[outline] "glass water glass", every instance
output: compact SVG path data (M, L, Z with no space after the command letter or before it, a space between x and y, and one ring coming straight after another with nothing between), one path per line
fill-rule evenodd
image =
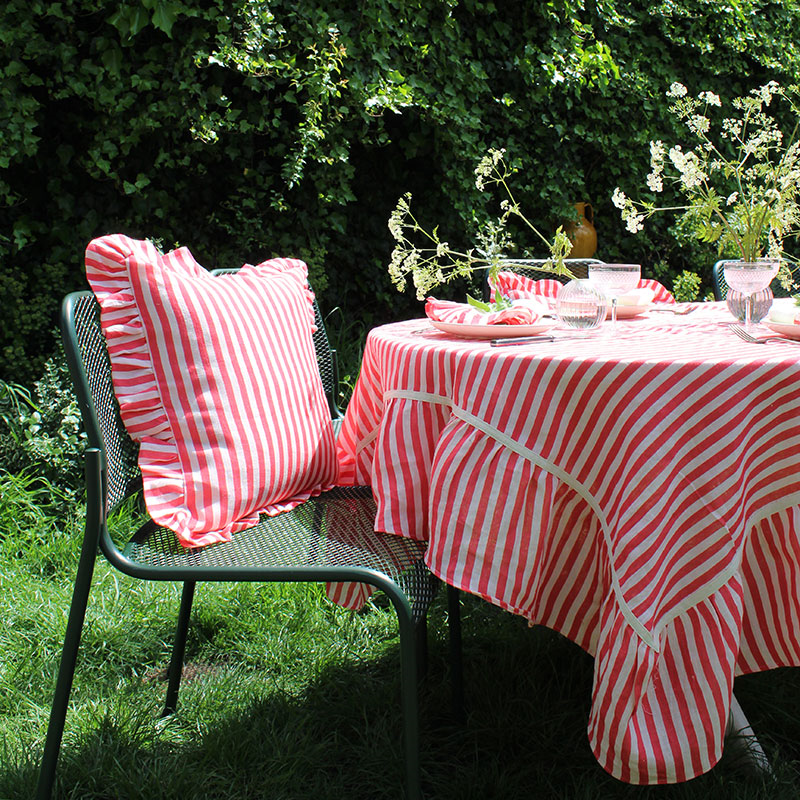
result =
M623 264L603 263L589 266L588 273L589 280L605 294L611 301L611 327L614 332L617 324L616 315L618 298L637 287L641 276L641 266L637 264Z
M725 261L723 267L725 280L730 288L745 296L745 329L750 330L753 326L752 317L753 295L767 288L772 280L778 274L779 260L765 259L753 262L739 261Z

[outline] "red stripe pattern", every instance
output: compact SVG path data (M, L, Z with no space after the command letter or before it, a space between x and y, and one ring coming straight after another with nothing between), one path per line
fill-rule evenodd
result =
M257 523L259 513L277 514L336 484L337 468L332 426L317 367L312 335L314 327L313 297L307 284L305 263L291 259L274 259L215 279L195 261L185 247L162 256L150 243L112 234L90 242L86 252L87 277L101 306L101 322L108 344L114 386L126 429L140 445L139 459L148 511L155 521L174 530L184 546L198 546L230 539L231 534Z
M791 344L749 345L731 334L724 304L708 304L686 317L657 313L619 323L619 334L504 348L421 329L419 321L384 326L370 332L358 383L338 441L342 481L372 483L378 506L376 528L429 542L427 565L444 580L569 637L596 658L589 739L599 763L615 777L637 785L683 782L710 769L720 757L735 674L800 663L800 511L800 416L800 350Z

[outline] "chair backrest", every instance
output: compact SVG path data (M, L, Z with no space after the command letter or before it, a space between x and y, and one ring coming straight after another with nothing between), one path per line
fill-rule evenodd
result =
M714 264L713 271L713 289L716 300L725 300L727 295L728 286L724 276L724 264L727 260L719 260ZM769 285L773 292L774 297L783 298L790 296L798 290L786 290L776 279ZM798 265L791 271L793 283L800 286L800 265Z
M543 269L544 265L549 262L549 259L510 259L507 265L500 268L515 273L535 281L543 279L554 279L566 284L569 280L568 276L554 274L551 270ZM604 263L600 260L591 258L589 259L565 259L564 263L577 278L587 278L589 265ZM484 288L484 296L488 301L490 293L488 282L488 268L485 273Z
M86 431L89 446L98 448L105 453L106 469L107 513L111 512L127 497L140 488L141 477L138 466L138 446L129 436L122 422L118 404L112 385L111 366L101 325L99 305L91 291L69 293L62 304L61 327L66 355ZM335 371L334 360L319 309L315 303L316 330L314 341L321 380L333 415L339 414L335 402Z

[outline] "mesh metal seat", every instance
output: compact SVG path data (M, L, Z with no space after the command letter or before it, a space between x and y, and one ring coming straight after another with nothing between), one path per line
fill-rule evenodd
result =
M195 584L199 581L313 581L366 583L384 592L397 612L400 638L401 686L408 796L416 799L420 795L417 681L419 653L424 652L426 612L438 584L422 563L427 544L373 531L376 509L369 487L337 488L309 500L292 511L271 517L264 515L256 526L233 536L232 541L191 549L183 548L173 532L147 519L124 547L117 547L107 528L108 515L142 486L137 463L137 447L124 430L111 383L111 368L100 323L99 306L90 292L68 294L62 308L62 331L65 347L89 442L86 456L87 520L37 790L39 800L51 797L91 580L98 549L120 571L143 580L184 582L169 670L165 714L176 709ZM336 402L336 362L317 308L315 343L320 373L334 420L342 418Z
M713 289L716 300L725 300L727 296L728 286L724 274L724 263L728 260L720 260L715 263L713 269ZM786 290L776 279L769 285L773 292L774 297L781 298L785 298L790 296L798 290ZM795 285L800 285L800 264L792 270L792 280Z

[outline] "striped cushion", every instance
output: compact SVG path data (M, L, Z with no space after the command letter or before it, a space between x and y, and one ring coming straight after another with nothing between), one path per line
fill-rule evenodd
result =
M314 310L304 262L280 258L215 278L198 264L185 247L162 256L150 243L112 234L90 242L86 252L87 277L101 306L101 322L108 344L114 387L127 431L140 445L139 461L148 511L156 522L173 529L184 546L198 546L230 539L231 534L255 524L260 512L276 514L335 484L337 472L332 426L317 367L313 342Z

